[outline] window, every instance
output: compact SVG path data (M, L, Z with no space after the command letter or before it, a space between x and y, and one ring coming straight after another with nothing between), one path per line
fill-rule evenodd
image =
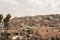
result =
M45 31L48 32L48 30Z
M49 25L49 27L54 27L54 25Z
M60 30L57 31L60 32Z

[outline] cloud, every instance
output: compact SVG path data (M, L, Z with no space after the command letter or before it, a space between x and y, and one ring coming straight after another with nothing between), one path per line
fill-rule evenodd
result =
M13 12L16 11L16 8L14 7L12 7L7 10Z
M29 8L25 9L25 11L34 11L36 10L32 8Z
M14 10L16 10L16 8L11 8Z
M1 4L0 7L1 8L5 11L8 10L10 12L16 12L16 13L20 12L29 14L30 12L31 14L34 13L38 13L42 12L40 13L44 12L42 13L49 12L56 12L60 11L60 0L0 0L1 1L0 4ZM14 4L18 4L19 5L14 5ZM35 14L33 14L33 15L34 15Z
M28 2L26 3L31 4L42 8L47 6L50 1L46 0L28 0Z
M4 1L9 2L13 4L19 4L17 1L13 0L6 0Z
M43 4L42 1L36 0L28 0L28 3L31 4Z
M49 6L47 5L52 4L50 5L53 9L54 8L59 5L60 5L60 1L58 0L28 0L28 4L31 4L37 6L37 5L41 7L41 8L44 7Z

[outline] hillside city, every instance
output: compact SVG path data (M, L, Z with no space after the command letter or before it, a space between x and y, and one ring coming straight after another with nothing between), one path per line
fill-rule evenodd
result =
M50 15L36 15L36 16L14 17L14 18L11 18L12 16L10 14L7 14L7 16L4 19L2 15L0 15L0 40L60 40L60 14L50 14ZM10 18L11 18L11 19Z

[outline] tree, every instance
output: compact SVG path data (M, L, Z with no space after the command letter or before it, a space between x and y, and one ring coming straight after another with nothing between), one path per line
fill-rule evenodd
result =
M9 14L8 13L6 17L5 17L3 21L4 21L4 27L8 27L8 23L10 18L11 18L11 15Z
M6 40L10 39L9 38L8 36L10 35L6 35L7 33L8 28L9 26L8 27L9 21L9 20L11 17L11 15L10 14L6 14L8 15L4 18L3 22L4 20L4 29L5 27L4 35L2 35L6 37Z
M0 16L0 24L2 19L3 19L3 15L1 13Z

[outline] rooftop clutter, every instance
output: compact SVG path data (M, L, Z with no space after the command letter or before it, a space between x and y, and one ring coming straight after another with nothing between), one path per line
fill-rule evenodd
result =
M42 39L44 35L42 32L46 33L50 31L50 27L52 30L54 29L55 30L55 28L60 28L60 15L59 14L56 14L56 15L36 15L36 16L25 16L25 17L16 17L9 20L9 19L8 20L6 18L9 18L12 17L9 15L6 16L6 18L4 18L4 26L6 28L7 27L7 30L5 32L7 33L5 35L7 35L9 39L9 40L45 40L45 39ZM53 38L52 39L58 36L57 36L54 35L55 37L52 36ZM47 28L45 29L46 30L46 32L44 31L44 28ZM1 34L4 35L4 33ZM9 17L7 17L7 16L9 16ZM51 31L52 33L53 31ZM47 35L46 36L48 38ZM52 29L52 28L54 28ZM41 31L43 31L41 32ZM46 40L48 40L46 39ZM7 20L7 21L6 21ZM43 30L42 29L43 29Z

